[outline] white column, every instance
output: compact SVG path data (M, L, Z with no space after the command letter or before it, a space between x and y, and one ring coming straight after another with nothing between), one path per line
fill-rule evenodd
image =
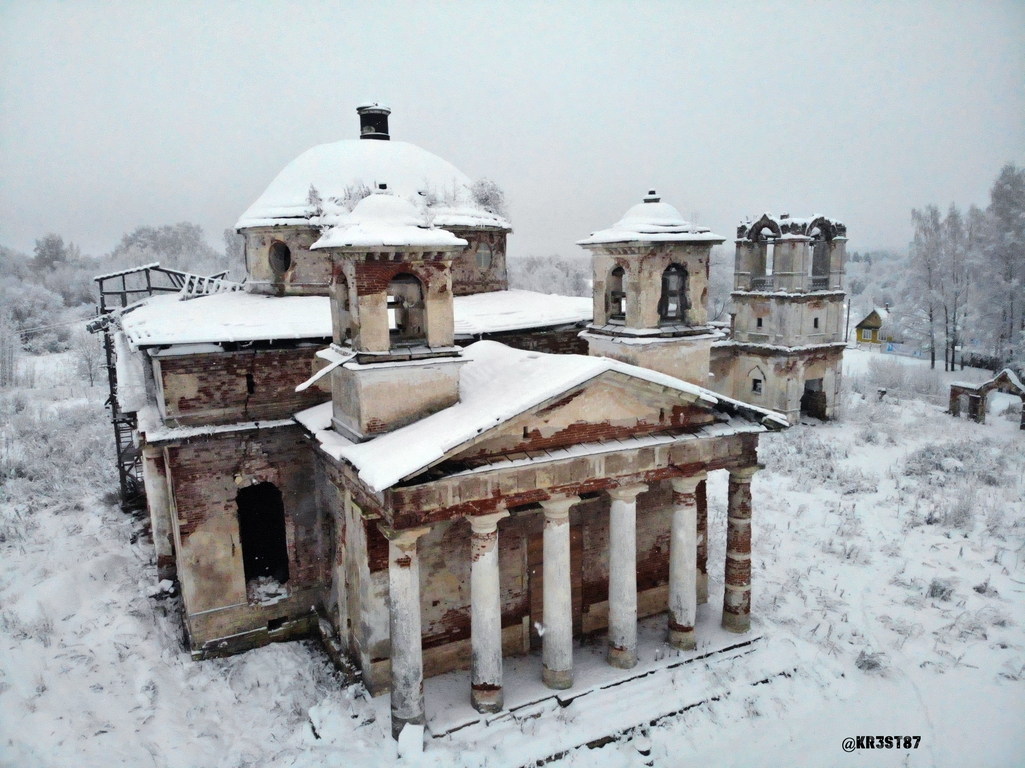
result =
M389 586L391 657L391 713L392 735L397 740L405 724L425 725L421 633L420 590L417 540L431 529L425 528L395 531L381 527L382 532L389 540Z
M544 633L542 637L543 682L548 688L565 689L572 687L572 606L570 556L570 535L569 508L580 500L578 496L567 496L541 502L545 518L543 537L543 615Z
M673 478L671 482L673 490L673 514L671 528L670 555L668 640L671 645L682 650L690 650L696 648L695 627L698 600L697 565L697 505L696 492L698 485L707 478L705 472L683 478Z
M503 706L502 676L503 672L500 587L498 549L498 521L510 515L506 510L492 514L468 518L472 529L471 542L471 703L478 712L499 712Z
M612 499L610 515L609 554L610 561L609 572L608 664L628 670L637 664L637 621L636 497L647 489L647 485L639 484L610 490L609 494Z

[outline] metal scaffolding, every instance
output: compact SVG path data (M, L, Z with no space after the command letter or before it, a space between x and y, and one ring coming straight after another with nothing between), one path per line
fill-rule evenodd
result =
M116 455L120 486L120 500L122 509L127 512L143 508L146 500L143 482L141 452L133 435L137 425L135 414L121 412L117 396L117 378L114 336L116 325L112 322L117 312L141 300L159 293L186 293L190 296L223 291L222 285L230 285L229 290L235 290L235 285L222 280L226 272L202 278L184 272L160 267L158 262L96 277L100 296L97 318L87 326L92 333L103 332L109 390L106 405L109 409L114 430Z

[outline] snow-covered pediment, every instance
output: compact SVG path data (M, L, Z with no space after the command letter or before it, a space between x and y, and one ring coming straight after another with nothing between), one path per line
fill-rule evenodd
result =
M329 432L330 406L326 404L297 415L297 419L312 431L326 453L355 467L361 480L376 493L411 479L440 464L485 450L501 453L524 441L524 428L528 439L536 429L537 435L567 441L562 445L616 443L619 428L623 436L648 432L681 432L720 420L724 429L779 429L788 426L785 418L774 412L731 399L667 375L607 358L547 354L513 349L497 342L483 341L464 348L462 358L467 362L460 370L460 402L414 423L362 443L351 443ZM539 439L526 450L545 450ZM636 429L643 419L644 429Z
M617 371L608 371L579 386L574 387L477 436L465 446L450 453L448 458L455 461L484 456L498 456L616 439L657 432L696 430L717 420L713 406L692 394L659 386Z

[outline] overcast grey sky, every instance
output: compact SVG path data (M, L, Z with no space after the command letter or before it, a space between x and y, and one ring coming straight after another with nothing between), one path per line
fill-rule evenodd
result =
M572 242L612 223L652 185L684 214L732 238L738 219L764 211L830 214L848 223L852 250L907 245L911 207L985 202L992 182L1004 162L1025 163L1025 2L875 3L450 3L8 2L0 4L0 243L29 251L35 239L52 230L96 255L110 250L125 232L141 224L200 223L214 245L286 163L313 145L358 136L357 104L372 99L392 107L391 134L440 155L474 178L487 175L505 189L515 230L509 249L514 256L578 252Z

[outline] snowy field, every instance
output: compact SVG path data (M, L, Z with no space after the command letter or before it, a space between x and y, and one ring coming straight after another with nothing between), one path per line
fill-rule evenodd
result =
M948 380L982 380L984 372L935 373L918 361L848 351L843 416L832 425L802 426L763 439L760 459L767 467L754 478L754 610L763 636L753 652L698 662L633 683L632 696L666 697L666 685L691 690L698 705L596 749L574 748L553 764L569 766L714 765L735 766L1013 766L1025 763L1025 445L1012 402L994 397L986 426L953 419L943 413ZM191 662L183 647L176 598L153 594L156 580L152 549L140 522L113 507L112 433L101 407L106 392L74 382L57 360L40 365L33 386L0 393L0 766L338 766L362 768L396 761L386 719L358 686L345 686L312 642L274 645L225 660ZM497 738L469 745L447 738L430 741L423 756L402 758L401 764L483 766L516 764ZM721 590L727 477L721 472L709 477L712 591ZM515 727L553 754L565 748L570 724L557 712ZM843 752L846 737L920 736L917 749L894 748ZM609 731L620 729L622 712L608 709Z

